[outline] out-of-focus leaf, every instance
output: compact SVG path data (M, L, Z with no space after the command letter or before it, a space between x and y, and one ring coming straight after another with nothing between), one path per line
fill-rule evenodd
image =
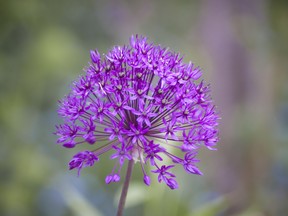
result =
M58 188L62 192L64 201L65 201L75 216L103 216L103 214L85 198L74 186L69 184L65 184Z
M218 213L222 211L227 207L227 203L225 197L218 197L218 198L213 200L210 202L206 203L203 205L194 210L189 216L214 216L218 214Z

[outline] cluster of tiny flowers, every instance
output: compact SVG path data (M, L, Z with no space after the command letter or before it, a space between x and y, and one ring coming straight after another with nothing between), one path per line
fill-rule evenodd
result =
M97 50L90 51L91 61L85 71L87 73L74 82L70 93L60 102L59 115L65 119L64 124L56 125L56 133L59 137L57 141L67 148L73 148L77 145L87 143L96 147L92 150L79 152L73 157L69 164L70 169L78 168L78 173L83 167L92 166L98 161L101 155L107 152L111 152L110 158L115 160L115 166L105 180L107 184L120 181L120 172L126 160L133 160L140 163L143 174L143 180L146 185L150 185L150 177L148 173L158 174L158 181L166 183L172 190L178 188L176 177L171 171L176 165L182 166L187 173L200 175L202 174L195 164L200 161L195 158L201 145L213 150L218 140L217 122L219 118L211 99L209 86L202 81L198 81L202 74L200 68L191 63L185 64L179 54L172 52L165 48L147 42L147 38L138 36L131 36L129 46L116 46L106 55L101 56Z

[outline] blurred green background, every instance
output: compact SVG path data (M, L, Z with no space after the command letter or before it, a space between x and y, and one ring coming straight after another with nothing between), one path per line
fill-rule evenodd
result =
M67 164L78 149L65 149L55 144L54 125L62 121L57 115L57 101L68 93L71 82L81 74L82 70L89 60L89 50L97 48L103 54L114 45L127 44L131 35L136 33L148 36L150 41L166 46L185 55L185 62L191 60L202 67L206 81L211 83L215 101L221 114L221 140L216 151L204 150L200 152L200 168L204 173L203 177L187 175L182 168L176 169L180 188L174 192L154 179L151 186L145 187L138 172L134 173L128 197L125 215L154 216L269 216L288 215L288 40L288 1L282 0L229 0L177 1L167 0L127 1L31 0L1 0L0 5L0 194L0 216L72 216L91 216L114 215L117 207L117 197L122 184L105 185L104 178L113 168L108 159L104 159L94 167L83 170L82 175L78 178L76 172L67 170Z

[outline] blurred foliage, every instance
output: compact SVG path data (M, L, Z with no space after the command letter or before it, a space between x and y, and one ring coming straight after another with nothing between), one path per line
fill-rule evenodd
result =
M26 216L46 215L60 216L73 215L98 216L115 214L121 184L105 185L104 178L110 171L112 164L106 157L93 168L83 170L80 178L76 177L76 172L67 172L67 163L77 149L67 150L55 144L54 127L60 120L57 114L57 101L67 93L71 83L79 74L89 60L89 50L97 47L102 54L113 45L127 43L131 34L139 33L147 36L156 43L160 43L184 54L186 60L192 59L196 64L201 65L209 82L215 87L228 84L223 77L222 83L214 80L217 68L213 65L213 56L202 42L203 20L208 19L212 20L225 10L214 4L212 15L203 11L212 1L171 1L123 1L31 0L19 1L0 1L0 135L1 139L0 162L0 216ZM259 26L256 16L234 1L219 0L219 3L230 4L240 16L230 16L234 26L229 31L233 32L234 38L246 52L245 57L249 58L253 69L261 72L262 63L269 59L269 72L273 80L267 80L266 90L260 88L256 99L268 91L273 103L258 106L263 109L267 106L273 108L266 112L271 121L261 125L256 123L267 116L254 116L255 112L245 111L245 96L234 97L235 105L231 119L236 119L233 124L225 124L225 111L223 111L222 139L218 152L201 152L201 161L200 167L205 173L204 177L188 176L181 168L177 174L180 187L179 191L171 191L154 179L150 187L146 187L142 182L140 169L134 173L128 197L126 215L205 216L223 216L227 215L246 216L287 215L288 183L288 88L287 63L288 53L288 2L267 0L252 1L255 7L264 13L264 19ZM231 88L243 79L245 72L236 74L232 69L231 72L236 82L231 84ZM230 143L225 139L231 126L234 130L234 141ZM208 28L206 32L216 37L223 29ZM218 91L218 98L225 98L225 92ZM270 134L261 129L268 125ZM259 72L256 79L265 79ZM241 83L238 91L242 93L244 88ZM248 183L241 186L237 185L238 181ZM220 108L225 105L218 103ZM240 59L234 56L236 62Z

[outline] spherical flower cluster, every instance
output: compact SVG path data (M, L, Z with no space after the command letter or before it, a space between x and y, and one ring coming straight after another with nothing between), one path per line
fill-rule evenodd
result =
M199 160L195 158L200 147L204 146L213 150L218 140L218 116L209 94L209 86L198 80L202 74L200 68L191 63L185 64L179 54L147 42L147 38L138 36L131 36L129 46L115 46L107 55L101 56L97 50L90 51L91 61L85 70L86 74L80 77L73 85L70 93L60 102L59 115L65 119L65 123L57 126L56 134L60 137L57 141L67 148L73 148L77 145L87 143L93 146L91 150L77 153L69 163L70 169L78 168L78 174L82 168L88 166L93 166L94 162L98 161L101 155L107 152L111 152L110 158L116 161L113 170L106 178L106 184L120 181L120 173L125 161L130 160L139 161L143 174L143 180L146 185L150 185L149 171L158 175L158 181L166 183L172 190L178 187L176 177L171 171L175 165L181 165L187 173L202 175L201 171L195 165Z

